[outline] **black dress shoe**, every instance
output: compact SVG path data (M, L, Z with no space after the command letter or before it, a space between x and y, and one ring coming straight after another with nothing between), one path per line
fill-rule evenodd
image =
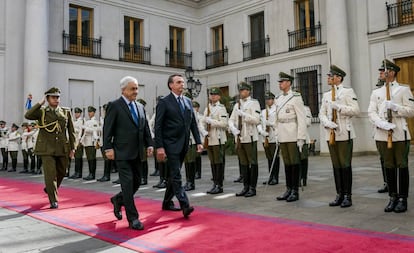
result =
M164 202L162 206L162 210L169 211L181 211L181 208L175 207L173 202L171 201L166 203Z
M154 172L149 175L151 176L159 176L159 170L155 170Z
M78 173L76 172L71 176L69 176L69 179L74 179L78 178Z
M406 212L407 210L407 199L401 199L397 202L399 203L395 206L394 211L395 213L399 213Z
M277 180L274 178L272 178L269 182L268 180L268 184L271 185L277 185L278 184L278 180Z
M186 183L185 187L184 185L184 190L187 191L195 190L195 185L192 183Z
M213 187L211 189L206 192L206 193L211 194L218 186L217 185L213 185Z
M299 195L298 191L294 190L292 190L291 193L286 199L287 202L293 202L299 200Z
M114 184L120 184L120 180L118 179L111 182Z
M276 198L276 200L280 201L284 200L288 200L286 199L290 196L291 192L291 189L287 189L286 192Z
M167 183L165 182L167 181L163 180L161 181L157 184L152 187L155 188L161 189L166 188Z
M83 178L83 180L89 181L94 180L95 180L95 176L91 174L87 175L89 176Z
M216 194L223 193L223 188L221 186L217 186L209 193L212 194Z
M187 217L194 211L194 207L190 206L189 207L185 207L182 209L183 213L183 215L185 218L189 218Z
M346 195L345 194L344 199L341 204L341 206L340 204L341 208L344 208L352 206L352 200L350 195Z
M98 182L103 182L110 181L110 178L106 176L102 176L104 177L97 179Z
M56 202L52 202L50 205L50 209L57 209L58 207L58 203Z
M134 220L131 222L129 222L129 228L136 230L142 230L144 229L144 225L137 219L135 220Z
M196 179L201 179L201 175L197 172L196 171L195 178Z
M237 179L232 182L235 182L242 183L243 181L243 177L241 176L240 175L238 179L237 177Z
M341 195L337 195L334 201L330 202L329 205L330 206L340 206L343 200L343 196Z
M384 184L382 188L378 189L378 193L384 193L388 192L388 188L387 184Z
M256 195L256 190L255 189L251 189L243 196L246 197L252 197Z
M141 185L147 185L148 184L147 179L141 178L140 186Z
M247 188L243 188L242 191L241 191L238 193L236 193L236 197L243 196L245 196L248 191L249 191L249 188L245 187Z
M111 197L110 200L113 205L114 211L113 209L114 215L118 220L120 220L122 219L121 205L117 200L115 197Z
M387 205L384 209L384 212L390 212L394 211L394 210L398 203L398 199L395 197L391 197L388 204Z

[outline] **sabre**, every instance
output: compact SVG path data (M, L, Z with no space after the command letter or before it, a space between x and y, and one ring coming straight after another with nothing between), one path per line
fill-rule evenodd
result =
M270 175L272 175L272 172L274 168L274 165L276 160L277 154L279 150L279 143L276 142L276 146L274 154L272 160L271 167L268 178L270 178ZM269 184L267 183L265 187L264 191L265 193Z

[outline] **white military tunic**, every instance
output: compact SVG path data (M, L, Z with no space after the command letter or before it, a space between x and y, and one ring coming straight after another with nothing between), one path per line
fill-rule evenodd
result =
M202 122L206 132L207 128L207 124L204 119L207 117L211 118L210 129L208 133L208 145L211 146L223 144L227 141L227 137L226 132L228 125L228 115L225 106L218 101L213 104L209 104L210 112L209 117L208 115L208 111L207 107L204 111L204 116Z
M22 142L21 147L22 151L23 150L29 151L28 150L34 147L33 140L33 136L35 132L32 129L29 133L28 129L25 129L21 137Z
M4 148L7 149L8 143L8 137L10 132L8 128L6 127L2 128L0 128L0 148Z
M85 131L84 130L84 134L82 137L80 141L82 144L82 145L86 147L91 146L95 146L95 142L98 140L100 135L99 132L101 128L100 129L99 122L94 118L96 117L92 117L92 118L86 121L83 127Z
M18 151L19 149L19 144L21 140L21 134L17 131L13 131L15 132L10 132L8 140L8 151Z
M250 96L244 99L240 99L238 103L234 104L233 110L229 119L229 129L238 129L239 116L237 112L239 108L239 104L240 102L240 110L247 115L242 117L242 127L240 135L240 143L249 143L253 141L258 141L258 135L257 126L260 122L260 115L261 111L259 102L255 99L250 97ZM235 138L235 142L237 142L237 138Z
M276 143L277 141L276 116L276 104L275 102L272 106L266 109L262 110L261 115L261 122L257 127L259 133L262 133L267 132L268 134L268 142L271 143ZM267 137L262 137L265 138Z

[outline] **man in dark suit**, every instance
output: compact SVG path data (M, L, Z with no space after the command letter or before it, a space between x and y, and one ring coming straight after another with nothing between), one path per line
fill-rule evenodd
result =
M172 199L175 195L179 202L183 215L187 218L194 210L190 203L183 187L180 170L189 146L190 134L190 129L197 145L197 152L202 152L203 148L201 142L197 124L191 101L190 99L182 95L184 88L184 80L182 76L178 74L174 74L169 77L168 82L168 87L171 92L169 95L159 100L156 108L155 131L155 145L157 152L157 160L162 161L166 160L168 173L168 181L162 206L163 210L179 211L180 209L175 207Z
M139 215L134 202L134 195L138 189L141 181L142 164L141 161L144 155L152 155L153 149L152 139L146 118L144 107L140 104L135 102L138 94L138 83L135 78L127 76L120 80L122 95L120 98L108 104L106 115L104 121L103 135L104 139L104 148L106 156L109 160L115 160L117 165L121 187L121 191L110 199L114 207L114 214L118 220L122 219L121 207L124 205L130 229L143 230L144 226L139 220ZM143 152L146 147L146 154Z

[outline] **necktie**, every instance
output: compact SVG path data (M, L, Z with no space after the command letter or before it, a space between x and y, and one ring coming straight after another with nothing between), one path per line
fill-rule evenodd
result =
M181 97L176 98L178 99L178 102L180 106L181 111L183 114L185 110L183 102Z
M133 119L136 124L138 125L138 117L136 112L135 111L133 106L134 106L132 101L131 103L130 101L129 106L131 113Z

